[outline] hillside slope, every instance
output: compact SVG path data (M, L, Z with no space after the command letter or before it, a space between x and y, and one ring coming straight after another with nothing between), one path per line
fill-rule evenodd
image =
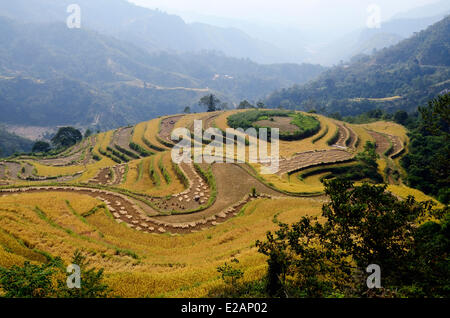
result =
M28 155L0 162L0 214L0 246L0 266L22 265L26 260L45 261L44 255L60 256L67 261L76 249L90 250L90 260L97 268L104 268L107 282L116 294L123 297L205 296L221 282L216 268L232 257L239 257L240 263L252 279L263 279L266 259L257 253L253 243L264 238L267 232L276 229L275 220L292 223L303 215L318 216L323 204L328 202L321 180L333 173L355 169L355 155L362 150L367 141L375 142L377 151L381 156L378 161L380 172L389 184L389 191L402 198L414 193L418 201L430 199L422 193L404 186L382 167L398 170L398 163L394 157L401 156L407 142L406 131L402 126L393 123L379 122L368 125L352 125L317 115L322 127L315 135L295 141L281 141L280 146L281 157L279 174L261 175L260 165L251 163L175 164L171 159L168 137L175 128L192 126L194 119L204 119L204 129L215 126L226 130L229 117L240 111L204 113L158 118L137 125L91 136L56 156Z
M125 0L80 0L76 2L81 7L82 21L82 27L94 30L140 46L145 49L154 51L165 50L171 50L181 52L198 52L202 50L218 50L228 55L240 58L249 58L261 63L273 63L282 52L275 46L260 40L251 37L238 29L230 28L222 28L204 24L187 24L178 16L137 6ZM47 23L52 22L64 22L69 15L66 11L67 6L75 2L69 0L19 0L12 2L0 2L0 15L27 22Z
M349 65L342 65L335 67L324 73L317 79L303 86L296 86L273 93L266 102L272 106L284 106L290 108L305 109L316 108L330 113L335 112L340 112L344 115L351 115L360 113L369 109L380 107L389 110L404 109L410 111L414 111L418 105L424 104L430 99L450 88L450 44L448 35L450 31L450 16L392 47L383 50L371 56L356 56Z
M171 53L150 53L129 43L86 29L68 29L63 23L41 24L23 24L0 16L0 109L3 113L1 122L19 125L67 125L92 126L96 129L106 129L136 123L140 120L182 111L185 106L195 106L202 95L213 92L229 103L237 103L244 98L254 100L262 98L275 89L289 86L296 82L304 82L318 75L324 68L312 65L261 65L245 59L230 58L220 54L208 52L179 55Z

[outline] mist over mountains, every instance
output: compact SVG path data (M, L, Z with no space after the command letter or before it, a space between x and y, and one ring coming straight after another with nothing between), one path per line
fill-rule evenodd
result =
M249 58L258 62L272 63L277 60L277 56L282 55L281 50L267 42L253 38L237 28L223 28L201 23L186 24L181 17L165 13L158 10L152 10L134 5L124 0L81 0L76 2L82 9L82 27L97 31L137 45L147 50L153 51L168 50L176 52L196 52L204 50L220 51L229 56L241 58ZM58 22L65 22L68 15L66 11L67 6L74 2L70 0L17 0L14 4L3 2L0 6L1 15L25 22L41 23Z
M450 16L392 47L386 48L372 55L362 55L354 57L350 63L345 63L330 69L305 85L297 85L287 89L283 89L271 95L267 100L268 106L281 105L287 108L296 109L314 109L330 114L337 112L343 115L353 115L377 108L392 112L399 110L416 111L418 106L424 105L431 99L450 90L450 43L448 35L450 31Z
M143 120L167 114L180 113L187 106L199 112L198 99L211 92L232 108L245 98L253 103L264 101L273 107L281 106L296 109L318 109L353 114L374 106L413 111L418 104L434 94L447 89L448 65L440 62L448 57L448 30L424 33L410 47L401 41L443 18L449 11L449 5L444 1L398 15L382 24L380 29L355 30L352 34L324 44L322 31L260 27L251 24L212 18L205 22L186 23L180 16L136 6L124 0L77 0L82 9L82 29L70 29L66 27L67 10L70 0L17 0L0 2L0 101L1 123L11 127L49 127L66 125L103 130L134 124ZM381 104L367 99L381 99L399 95L401 97ZM329 69L317 63L339 65ZM274 63L279 61L308 62L316 63ZM422 66L425 57L431 64ZM371 58L359 54L371 54L377 51ZM420 46L420 52L412 49Z
M8 4L2 3L2 13L10 17L0 17L0 109L3 113L2 122L12 125L31 125L42 126L65 125L91 126L102 130L135 123L141 120L167 114L180 112L187 106L195 107L200 97L212 91L231 107L244 98L255 101L263 98L275 89L306 82L321 73L325 69L317 65L305 65L283 64L261 65L246 59L230 57L218 51L196 51L180 53L175 50L151 49L165 45L150 39L145 43L128 36L128 32L139 37L138 26L124 23L135 14L137 23L142 15L143 21L156 24L160 19L169 21L168 33L173 32L173 36L182 40L186 38L175 31L181 19L166 14L137 7L125 1L107 1L115 8L110 12L121 12L116 24L109 11L95 19L94 11L98 13L105 1L80 1L83 6L83 28L70 30L60 19L66 19L65 1L37 0ZM169 42L170 38L155 32L156 28L149 26L152 31ZM218 37L211 36L216 42Z

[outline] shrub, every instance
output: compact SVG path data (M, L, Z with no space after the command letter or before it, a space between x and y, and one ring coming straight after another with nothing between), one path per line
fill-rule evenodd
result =
M339 139L339 128L337 128L335 133L327 142L328 145L330 146L336 143Z
M129 145L131 149L137 152L143 157L147 157L153 155L154 153L148 151L139 145L131 141Z

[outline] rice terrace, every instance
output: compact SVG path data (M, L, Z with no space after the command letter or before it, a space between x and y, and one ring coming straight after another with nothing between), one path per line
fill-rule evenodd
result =
M378 309L378 302L394 303L415 298L447 305L450 291L450 0L374 1L293 0L225 1L189 0L0 0L0 302L16 312L22 308L46 313L58 312L53 304L68 301L69 308L91 313L85 305L103 303L117 314L118 302L128 315L140 305L145 315L161 311L168 316L190 313L217 316L228 313L272 313L303 312L306 304L316 313L354 300L370 302L369 307ZM36 305L52 306L40 311Z
M351 124L317 114L274 110L234 110L169 116L89 136L63 152L48 154L19 155L0 162L0 267L20 265L27 261L39 264L56 255L68 262L76 250L83 250L94 267L105 269L105 281L117 297L207 297L226 284L217 273L217 268L233 259L239 259L238 267L244 274L242 280L248 282L262 279L267 269L266 257L259 252L254 242L264 239L266 232L277 230L276 220L290 224L305 216L320 216L322 205L330 201L321 182L359 165L358 156L369 142L376 144L379 183L388 183L387 191L402 200L413 194L419 202L432 199L419 191L407 187L402 179L404 172L398 160L406 151L409 140L405 127L392 122L380 121L367 124ZM192 129L194 120L203 120L203 130L213 127L218 129L260 127L280 128L280 169L276 174L264 175L260 173L262 165L248 163L174 164L171 159L171 150L174 144L170 137L172 130L181 127Z

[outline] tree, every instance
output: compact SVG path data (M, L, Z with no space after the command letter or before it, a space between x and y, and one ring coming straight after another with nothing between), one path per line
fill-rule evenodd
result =
M220 104L217 110L229 110L230 108L229 104L225 102L224 102Z
M66 281L62 280L58 282L60 292L59 293L58 297L69 298L103 298L108 296L110 292L109 287L103 283L103 275L104 271L103 269L95 270L95 268L88 268L89 263L86 259L86 256L78 250L73 255L71 263L79 266L81 271L81 288L77 288L71 289L67 288Z
M186 114L192 113L191 112L191 108L188 106L185 107L183 112Z
M243 277L244 273L239 269L234 268L233 266L226 263L224 265L217 267L217 271L221 274L222 279L225 283L229 284L234 288L238 287L237 286L238 281ZM240 262L235 258L230 261L237 264Z
M448 138L450 131L450 92L444 95L440 95L436 98L430 101L427 107L419 107L419 111L422 117L422 128L427 131L431 134L435 136L440 136L444 135Z
M403 125L405 124L408 118L408 113L406 111L398 110L394 115L394 120L395 122L400 124Z
M73 145L82 140L82 135L80 131L72 127L63 127L58 130L58 131L56 135L51 139L52 143L57 147L69 147Z
M342 120L342 116L340 112L336 112L331 114L330 113L329 117L339 120Z
M437 197L441 202L446 203L450 202L450 175L448 167L450 166L450 142L449 138L450 112L450 94L446 94L438 97L429 102L428 107L419 107L420 115L421 115L416 128L409 134L410 140L408 148L408 153L400 160L407 173L407 181L410 186Z
M217 110L217 106L222 102L213 94L209 94L201 98L199 102L199 105L206 108L207 110L207 112L213 112Z
M44 153L49 151L50 149L50 145L48 142L42 141L38 141L33 145L32 152L35 153Z
M68 289L66 278L67 278L66 267L61 259L57 258L51 260L46 264L36 265L26 261L22 267L15 265L8 269L0 267L0 288L6 293L4 297L11 298L42 298L46 297L67 298L98 298L107 297L111 292L109 288L103 281L103 269L97 270L87 267L88 263L85 256L78 250L74 254L71 263L79 266L81 271L81 288Z
M52 277L55 272L54 265L53 263L41 265L35 265L25 261L23 268L15 265L10 268L11 269L0 268L0 286L5 293L4 297L11 298L38 298L51 297L55 291L52 281Z
M238 109L243 109L254 108L254 107L251 103L246 100L242 100L238 106Z
M88 129L85 131L84 138L88 138L92 135L92 131L89 129Z
M257 108L261 109L264 108L265 108L265 104L264 103L260 101L260 102L257 103Z
M267 288L270 295L302 296L309 297L348 296L368 296L364 270L372 263L381 266L384 290L378 291L384 295L398 295L433 296L444 297L448 296L449 274L448 252L450 239L448 231L449 217L448 207L442 210L433 210L433 202L416 202L412 196L402 201L386 191L386 186L376 186L368 184L356 186L350 181L335 179L325 183L325 191L331 201L322 207L321 221L316 217L302 217L300 221L290 226L277 221L279 228L275 233L268 232L265 242L256 242L260 252L268 256ZM419 225L424 216L432 216L438 220Z
M376 144L372 142L369 141L368 140L364 146L364 151L360 153L357 154L356 159L368 167L376 171L378 169L378 165L377 160L379 156L376 152Z

